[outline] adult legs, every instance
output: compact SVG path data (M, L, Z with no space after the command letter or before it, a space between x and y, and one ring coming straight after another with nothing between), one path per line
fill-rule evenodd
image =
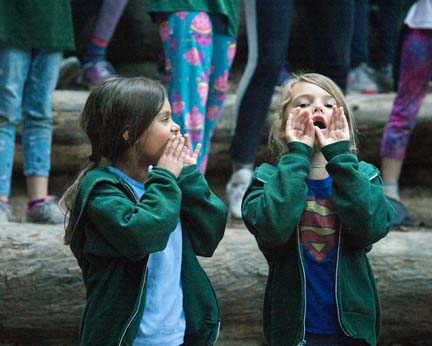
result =
M22 107L23 119L22 142L24 158L24 172L27 182L27 191L30 201L34 200L44 198L48 195L48 179L50 168L51 145L52 133L52 94L56 84L61 58L61 52L42 51L38 50L32 52L32 60L28 77L24 87Z
M392 110L384 130L381 146L382 168L382 174L384 182L384 191L387 196L395 200L399 200L398 184L403 162L410 136L415 125L418 112L423 101L427 89L428 83L432 76L432 30L408 30L404 39L401 55L400 74L398 92L393 104ZM403 223L402 214L399 222ZM405 211L401 209L401 214Z
M114 32L127 4L128 0L104 0L101 6L96 22L95 27L93 31L92 37L97 39L108 43L111 39Z
M86 19L97 10L98 12L97 18L83 57L82 64L83 72L77 82L83 82L89 86L92 86L110 77L115 74L115 70L107 59L107 49L122 14L127 4L128 0L95 0L82 2L84 0L72 0L72 7L74 11L74 27L79 32L79 27L84 25Z
M213 47L213 28L210 16L204 12L176 12L168 15L167 20L159 20L159 28L166 59L167 87L168 97L171 104L174 121L179 124L182 133L187 133L194 149L199 142L205 150L202 150L198 159L198 165L203 172L205 168L205 160L207 153L204 146L205 120L211 72L211 58Z
M50 167L52 128L52 114L51 110L52 96L57 80L61 59L61 52L57 52L41 50L33 50L32 55L32 60L29 74L24 87L22 106L23 125L22 136L22 143L24 158L24 172L26 179L29 201L26 212L26 221L31 222L57 224L64 222L64 218L52 197L48 196L48 179Z
M334 80L344 92L346 89L347 75L350 64L350 50L353 26L354 4L353 0L326 0L320 1L320 6L316 6L316 1L312 0L306 0L304 1L309 32L313 65L316 72L327 76Z
M353 32L351 44L351 68L355 68L362 63L368 63L369 57L368 41L369 25L369 0L354 0L354 9Z
M395 64L394 63L395 48L398 40L400 28L399 26L401 11L400 1L396 0L379 0L379 36L380 48L379 65L382 67Z
M10 194L14 152L16 127L20 120L21 116L21 107L24 85L30 68L31 58L30 50L24 50L12 48L0 48L0 69L3 72L0 79L0 201L7 202Z
M400 31L400 24L401 8L399 0L379 0L379 37L380 47L379 64L377 72L377 82L381 92L387 92L394 89L394 85L393 68L395 64L395 53Z
M235 55L236 47L236 40L232 37L226 34L225 24L218 15L211 16L213 27L213 44L211 66L211 71L209 83L209 90L205 113L205 121L203 143L202 152L203 150L203 159L200 167L203 172L205 172L207 164L211 138L222 111L223 104L225 100L227 91L229 73L231 65Z
M293 8L293 1L277 0L270 2L262 0L251 1L247 0L245 4L249 50L247 66L239 85L237 103L237 122L231 146L231 157L234 163L249 165L253 166L262 135L275 85L280 71L284 63L288 46Z
M229 202L230 214L236 218L241 218L241 201L251 177L257 151L261 142L263 129L265 125L270 104L279 73L284 64L288 47L293 9L293 0L275 0L270 2L262 0L244 0L245 8L249 53L247 65L238 88L237 105L237 122L231 146L231 155L234 171L226 187Z

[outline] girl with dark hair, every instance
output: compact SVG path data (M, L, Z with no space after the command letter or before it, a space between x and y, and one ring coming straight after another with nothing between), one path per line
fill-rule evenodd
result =
M87 297L80 333L80 345L194 345L213 344L218 335L220 314L215 294L207 277L195 255L211 257L224 233L227 212L223 202L212 193L196 164L200 149L199 145L192 152L189 137L180 135L178 125L173 122L165 91L160 83L144 78L114 78L96 85L91 92L81 115L81 126L90 140L92 153L75 183L66 192L62 200L69 218L64 243L69 244L82 270Z

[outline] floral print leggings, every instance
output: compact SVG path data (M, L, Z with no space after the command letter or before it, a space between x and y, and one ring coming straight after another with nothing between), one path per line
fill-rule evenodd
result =
M182 133L189 134L194 149L199 142L202 146L198 164L201 172L205 172L208 159L210 140L217 122L221 114L223 103L226 97L229 71L235 54L236 42L234 38L226 34L226 24L223 16L210 14L205 12L177 12L173 13L158 13L157 18L165 56L165 65L168 96L172 108L173 120L180 125Z
M407 146L413 129L416 123L417 116L427 90L428 84L432 77L432 30L409 29L405 35L401 53L400 76L397 95L394 101L392 110L385 128L381 145L381 157L403 160L405 156Z

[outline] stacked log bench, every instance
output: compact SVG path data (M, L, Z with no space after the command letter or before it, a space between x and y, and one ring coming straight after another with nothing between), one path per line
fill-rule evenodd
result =
M65 346L76 345L80 316L85 298L80 270L69 248L62 243L63 227L28 224L11 223L1 226L0 239L0 257L2 261L0 268L0 340L15 342L19 345L50 345ZM383 314L383 327L380 345L400 345L409 346L432 345L432 331L430 322L432 318L432 233L418 229L410 232L390 232L388 236L375 245L369 257L375 273L382 300ZM242 227L227 228L225 236L212 258L200 260L215 288L220 304L222 316L222 325L219 346L262 346L261 317L264 289L267 276L267 265L252 236Z
M52 167L53 173L77 172L89 154L89 146L85 136L79 128L78 121L79 116L89 92L79 91L57 90L53 97L54 127L53 134ZM387 94L348 96L348 101L353 112L357 124L358 132L359 156L363 159L378 165L380 160L379 155L379 147L383 128L390 112L395 94ZM235 94L229 94L226 101L222 116L217 126L213 137L208 168L208 174L229 174L231 167L229 155L229 150L232 133L235 126ZM408 151L405 165L417 168L425 166L430 168L432 164L432 124L430 110L432 106L432 95L427 95L420 112L418 123L414 131ZM22 157L20 144L20 132L18 131L14 169L21 171L22 163ZM266 149L266 130L262 140L262 145L256 161L261 162L267 159L269 154ZM272 104L273 110L278 96L275 92Z

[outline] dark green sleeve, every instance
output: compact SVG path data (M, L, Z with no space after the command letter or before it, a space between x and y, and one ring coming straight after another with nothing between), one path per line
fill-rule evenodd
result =
M242 206L242 214L246 225L251 232L256 237L259 247L264 251L284 245L295 232L305 206L307 197L307 187L305 180L309 173L311 148L299 142L289 143L289 152L281 157L276 167L265 164L256 169L250 185L246 192Z
M354 248L366 248L384 237L389 231L394 214L394 210L384 196L382 182L380 176L379 170L375 167L369 164L359 162L356 156L349 151L349 141L344 141L329 145L323 148L322 151L328 162L326 168L333 180L332 198L336 208L338 216L342 224L342 238L344 243Z
M132 201L118 185L106 182L98 184L91 193L87 206L87 215L105 240L122 255L132 260L138 260L151 253L163 250L167 243L170 235L178 223L181 203L181 193L174 176L169 171L155 167L149 175L146 185L146 190L139 202Z
M178 180L178 185L182 191L181 214L182 227L188 231L192 244L194 250L196 255L208 257L212 256L217 246L223 237L225 229L227 217L227 209L225 205L210 189L203 175L202 175L195 164L184 168L181 173Z

